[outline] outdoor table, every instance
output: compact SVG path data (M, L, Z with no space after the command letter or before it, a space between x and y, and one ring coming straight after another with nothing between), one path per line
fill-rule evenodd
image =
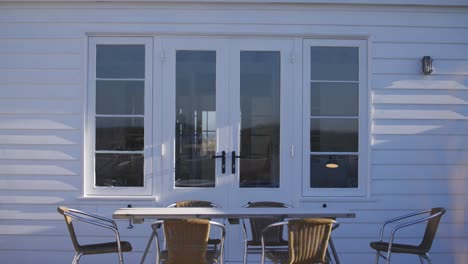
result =
M140 208L137 207L133 208L118 208L113 214L113 219L129 219L136 223L140 223L145 219L173 219L196 218L228 219L231 224L235 224L240 219L259 217L277 217L286 219L297 218L355 218L356 215L348 210L342 209L316 208L180 208L142 207Z

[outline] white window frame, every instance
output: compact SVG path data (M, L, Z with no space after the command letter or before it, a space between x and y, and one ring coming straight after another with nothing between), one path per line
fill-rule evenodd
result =
M152 152L152 136L153 132L152 121L152 100L153 52L153 37L88 37L88 78L87 101L87 112L85 126L85 145L84 192L84 196L151 196L153 187ZM144 85L144 147L143 151L133 151L129 153L142 153L144 156L144 182L143 187L99 187L95 186L95 141L96 137L95 133L96 103L96 49L97 45L145 45L145 70ZM112 151L112 153L118 153L119 151Z
M367 40L347 39L303 39L303 89L302 93L303 107L302 111L303 115L302 126L303 130L302 159L302 195L309 197L340 197L344 196L361 197L367 195L368 185L368 138L369 134L368 127L368 87L368 65ZM310 157L313 152L310 151L310 109L311 105L310 98L310 88L311 78L310 69L311 65L310 58L310 47L357 47L359 50L359 113L358 139L359 143L358 148L358 188L310 188ZM324 155L328 154L325 151Z

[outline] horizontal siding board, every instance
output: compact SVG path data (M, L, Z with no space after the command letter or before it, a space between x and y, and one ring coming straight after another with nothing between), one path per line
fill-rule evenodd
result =
M377 89L373 91L373 103L378 104L413 104L436 105L468 105L468 90L432 90L410 89ZM468 60L467 63L468 66Z
M374 150L372 157L372 164L400 164L435 165L439 164L442 165L468 165L468 150L447 150L443 151L435 150Z
M435 207L443 207L450 210L461 210L466 211L468 208L466 204L468 197L466 193L460 195L454 194L438 194L440 195L430 194L377 194L371 189L373 199L374 197L378 201L361 209L370 210L376 209L381 210L386 210L390 213L398 207L398 210L412 210L417 211Z
M421 57L430 55L435 60L434 65L438 64L440 60L447 60L451 59L458 60L464 60L468 59L468 45L464 44L452 44L442 43L438 44L428 43L382 43L373 43L371 52L374 59L418 59L419 61L423 58Z
M468 165L442 165L426 164L423 166L415 164L395 165L397 164L379 164L372 166L372 179L379 180L377 179L398 180L414 179L425 180L446 180L448 183L452 180L461 180L466 179L466 173L468 170Z
M37 38L11 39L1 39L0 44L0 54L44 54L50 55L53 54L77 54L81 53L82 45L82 39L75 36L75 38L64 39L64 38L45 39L41 37Z
M7 100L0 100L0 113L3 114L80 114L82 110L82 102L78 100L44 100L46 99L38 100L11 100L5 99Z
M468 187L468 180L453 180L449 181L445 180L433 180L429 181L425 180L413 180L408 179L406 180L374 180L372 183L372 189L373 193L380 194L393 194L391 195L406 194L416 195L423 194L430 194L434 195L443 194L465 194Z
M396 217L416 212L421 210L408 210L395 208L392 210L377 209L367 210L360 210L356 211L356 218L351 220L351 224L362 224L364 225L369 223L374 224L378 224L382 225L386 220ZM447 210L442 219L443 219L442 223L447 226L453 229L456 229L460 227L466 232L465 226L468 221L468 210ZM347 226L349 222L345 222L345 226ZM412 197L407 196L408 200Z
M55 176L43 176L39 177L35 176L24 176L18 179L13 176L4 176L0 175L0 190L40 190L61 191L59 190L68 191L78 191L82 189L83 178L75 176L74 177L66 176L59 177Z
M60 84L56 85L50 84L45 85L35 84L0 84L0 99L44 99L48 100L53 99L73 99L82 98L84 92L83 88L79 85L70 85Z
M79 115L61 115L39 114L22 114L14 115L4 114L0 114L0 129L7 130L29 130L27 129L35 130L76 130L81 129L82 125L82 117Z
M468 150L468 135L374 135L371 148L374 149L396 149L407 150L417 149L440 150Z
M378 134L385 135L405 135L409 134L434 135L466 135L466 131L468 131L468 120L413 120L406 120L398 118L399 119L390 119L386 120L382 119L373 121L372 133L378 135Z
M1 25L6 29L0 32L0 38L74 38L81 36L87 32L126 33L138 34L139 33L158 33L162 34L167 33L174 34L193 33L204 34L226 34L231 35L235 34L268 35L272 34L329 36L372 35L375 41L383 42L390 41L420 43L468 43L468 29L444 28L431 28L431 34L427 34L427 29L420 27L388 27L362 26L342 25L338 26L332 25L274 25L270 23L255 25L248 24L248 27L241 27L235 24L200 24L193 22L185 24L125 24L117 23L107 24L103 23L73 24L69 24L65 27L56 23L19 24L11 23L5 23Z
M382 89L386 88L401 89L442 89L446 90L455 89L462 89L464 90L468 89L468 76L460 75L456 76L448 75L433 75L425 76L419 72L417 75L399 74L373 74L371 83L373 89Z
M421 59L373 59L372 64L373 72L379 74L421 74ZM468 75L468 60L450 60L438 59L433 61L433 75ZM466 52L464 53L468 53L468 47Z
M55 161L33 160L35 161L25 160L8 160L0 162L0 175L15 175L19 176L24 175L52 175L61 176L74 175L78 175L81 170L81 162L77 161L61 161L59 162Z
M0 145L64 145L78 145L77 148L79 148L82 143L82 136L80 131L76 130L49 130L46 132L39 130L0 130Z
M126 10L111 9L107 10L86 10L85 16L82 10L62 9L47 10L47 12L39 12L32 10L7 9L0 13L0 22L7 23L64 23L71 24L82 23L84 19L88 23L107 23L105 22L136 24L134 23L155 24L180 23L189 24L194 22L205 24L209 23L232 24L271 24L302 25L306 24L333 25L368 25L370 20L374 26L400 26L405 27L409 25L423 27L437 27L468 28L466 21L466 14L460 13L453 13L449 16L444 13L378 12L374 11L340 10L315 10L310 7L291 11L287 10L264 10L260 7L249 10L226 10L221 7L216 10L211 10L200 7L197 11L180 9L160 9L156 6L147 6L149 8L135 9L130 13Z
M0 69L0 84L20 83L33 84L78 84L82 83L83 79L82 72L77 69Z
M66 70L75 69L79 69L81 65L82 58L82 54L4 54L0 53L0 69L68 69Z
M70 148L67 146L51 146L47 147L39 146L15 146L13 147L4 145L0 151L0 160L42 160L59 161L63 160L72 161L81 159L81 152L78 147Z
M396 105L374 104L374 109L373 113L375 119L426 119L430 120L434 119L449 120L468 120L468 107L464 106L456 105L406 105L402 104Z

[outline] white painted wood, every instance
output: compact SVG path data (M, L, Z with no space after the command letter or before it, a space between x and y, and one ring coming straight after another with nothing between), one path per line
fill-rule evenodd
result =
M468 105L468 91L456 91L444 89L434 90L403 89L378 89L373 91L373 102L376 104L413 104L436 105Z
M418 134L445 135L466 135L466 131L468 130L468 122L465 120L445 120L437 119L433 120L427 119L424 120L420 119L386 119L380 119L378 120L374 120L373 125L373 134L378 134L401 135L408 134L412 135L414 134Z
M11 84L0 84L0 92L2 99L64 99L76 99L81 98L82 88L80 85L68 85L38 84Z
M152 171L154 192L144 199L129 197L83 198L83 179L88 165L83 156L89 151L82 146L90 131L86 130L87 48L88 36L147 37L156 43L161 36L211 36L221 38L257 38L261 37L294 38L295 65L293 83L290 89L295 93L294 107L299 114L291 117L294 131L302 131L300 94L302 77L302 38L368 39L369 93L369 134L365 140L370 140L369 159L369 196L359 200L344 197L340 200L324 197L315 200L301 198L302 181L294 175L302 175L302 163L297 159L303 136L294 137L296 154L290 161L294 165L288 176L296 191L290 198L295 206L319 209L325 203L330 210L351 210L357 214L356 219L341 219L342 225L333 235L342 263L372 263L374 255L367 243L378 238L378 227L385 219L434 206L443 206L448 209L444 216L432 251L433 263L467 263L466 245L467 197L466 189L468 113L466 109L468 82L467 72L468 48L467 2L463 0L424 0L396 1L356 0L339 6L318 0L283 1L216 1L186 1L177 4L158 0L135 3L121 0L100 3L84 1L46 3L37 1L0 3L0 234L0 258L7 263L68 263L74 255L64 222L54 209L61 204L108 216L116 209L131 204L135 206L164 206L160 194L162 181L171 171L160 161L154 161ZM171 109L162 108L167 99L161 95L161 84L168 76L161 74L160 50L154 47L154 64L153 93L147 100L153 99L154 140L148 146L154 158L163 160L159 124ZM134 245L134 253L125 254L126 263L138 263L150 229L148 222L126 230L128 220L118 220L122 236ZM426 77L420 73L420 58L429 54L434 60L434 73ZM82 263L111 263L117 260L115 253L101 256L84 256ZM85 240L106 240L111 237L103 232L84 228ZM395 263L412 263L415 259L402 255L394 255ZM227 234L240 240L240 229L230 226ZM417 236L413 231L403 236L415 242ZM43 243L44 239L50 239L51 243Z
M406 149L411 150L415 149L422 150L420 149L437 150L445 150L449 149L458 150L468 150L468 136L466 135L406 135L374 135L373 140L373 149L397 149L404 150Z

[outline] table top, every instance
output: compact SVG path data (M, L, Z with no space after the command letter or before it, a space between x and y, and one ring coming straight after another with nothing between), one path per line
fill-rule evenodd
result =
M308 208L186 208L165 208L156 207L136 208L121 208L116 210L113 214L113 219L164 219L197 218L221 218L236 219L258 217L269 217L292 218L354 218L357 216L348 210L342 209L338 209L318 208L314 209Z

